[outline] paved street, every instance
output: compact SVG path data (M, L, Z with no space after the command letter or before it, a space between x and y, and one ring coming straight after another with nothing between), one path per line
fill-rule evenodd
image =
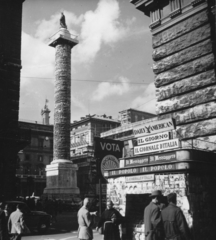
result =
M45 235L31 235L22 237L22 240L69 240L78 239L77 236L77 231L70 231L72 232L58 233L52 234L47 232L47 234ZM94 229L94 240L101 240L102 238L101 234L100 236Z
M75 212L66 212L57 216L57 221L51 225L48 231L43 235L41 235L36 232L35 232L28 236L24 236L23 235L22 240L64 240L77 239L77 231L78 227L77 220L77 213ZM99 240L101 239L101 235L99 235L94 229L94 238L95 240Z

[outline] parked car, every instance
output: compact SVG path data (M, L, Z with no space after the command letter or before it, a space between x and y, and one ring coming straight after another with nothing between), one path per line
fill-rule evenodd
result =
M9 210L10 208L10 213L16 210L16 206L19 204L20 204L24 207L23 208L24 217L26 224L30 230L32 232L36 230L40 233L44 233L50 227L51 217L50 215L42 211L31 211L27 205L27 204L21 201L6 201L5 203L8 207Z

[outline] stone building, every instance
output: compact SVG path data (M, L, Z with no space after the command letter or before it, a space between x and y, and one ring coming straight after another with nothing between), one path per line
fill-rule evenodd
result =
M46 165L50 164L53 159L53 125L49 125L49 115L50 111L47 105L47 99L44 107L41 111L42 118L42 122L33 122L19 121L19 127L23 130L30 131L30 142L26 147L19 151L18 155L18 159L16 171L16 196L28 196L33 194L36 196L41 196L46 185L46 176L45 171Z
M101 116L95 114L93 115L86 115L86 117L81 117L81 120L71 123L71 144L70 149L71 155L71 159L73 163L78 165L77 178L77 183L80 190L81 196L88 195L94 196L96 193L96 165L94 157L94 137L100 136L100 133L118 127L121 123L117 120L115 120L110 116L103 115Z
M0 198L2 195L7 199L15 197L16 192L15 189L15 182L16 180L15 175L17 160L17 152L26 145L30 136L28 131L21 131L18 126L19 101L20 85L21 57L21 37L22 15L22 5L25 0L1 0L0 3L0 83L0 112L1 116L0 121Z
M153 114L146 112L135 109L129 108L131 109L127 109L119 112L119 119L121 123L121 125L125 125L126 124L140 121L146 119L151 118L155 116L155 114Z
M108 180L107 197L113 199L126 218L126 234L123 239L145 239L143 219L143 212L149 201L149 194L155 190L161 190L165 197L171 192L177 193L177 206L181 208L187 221L193 239L199 240L216 238L214 219L215 219L215 191L212 191L215 187L216 133L216 107L215 103L216 97L215 60L215 1L207 0L131 0L135 7L151 18L150 28L152 33L153 59L153 70L155 74L156 97L157 97L156 109L157 117L119 127L113 131L102 133L100 137L122 140L126 142L123 157L120 161L120 169L108 170L106 174Z
M216 151L216 102L215 55L215 5L214 1L208 0L165 0L161 1L151 0L131 0L135 7L151 18L151 22L150 27L152 35L153 59L153 70L155 74L155 80L157 102L156 111L159 118L163 118L172 117L175 121L177 128L178 137L183 140L183 143L189 147L211 151Z

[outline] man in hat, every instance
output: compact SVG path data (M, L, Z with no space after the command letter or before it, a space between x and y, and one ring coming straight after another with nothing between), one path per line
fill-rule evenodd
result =
M176 206L177 201L177 197L176 193L170 193L167 197L167 198L169 205L165 208L161 212L163 224L165 235L165 239L168 240L189 240L190 238L190 231L183 213L180 208Z
M144 211L144 215L145 233L145 240L162 240L163 238L163 231L162 224L161 211L160 204L162 196L162 195L161 191L157 190L154 190L150 196L151 197L151 201Z

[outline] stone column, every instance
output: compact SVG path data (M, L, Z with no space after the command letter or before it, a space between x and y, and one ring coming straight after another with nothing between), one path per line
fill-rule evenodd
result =
M51 43L50 41L49 46L55 47L56 51L55 58L55 75L54 98L54 147L53 151L54 159L51 164L46 166L47 185L44 191L44 194L47 194L53 197L65 199L71 199L73 196L73 194L78 194L79 190L77 187L77 177L76 173L77 169L77 165L73 164L70 158L70 133L71 111L71 50L78 42L77 38L72 38L69 32L66 28L61 28L52 38Z

